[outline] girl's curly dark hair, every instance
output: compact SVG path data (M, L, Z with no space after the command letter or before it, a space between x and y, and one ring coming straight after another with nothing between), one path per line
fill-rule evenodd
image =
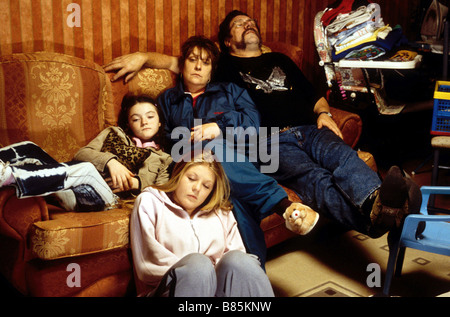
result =
M155 143L159 145L161 150L164 150L167 146L166 141L164 135L164 125L165 127L164 117L160 107L159 107L154 99L149 96L145 95L133 95L125 95L122 100L121 107L118 118L118 126L123 129L126 134L131 137L135 137L128 123L129 112L131 108L135 105L139 103L150 103L154 105L157 110L158 115L161 125L156 135L152 139Z

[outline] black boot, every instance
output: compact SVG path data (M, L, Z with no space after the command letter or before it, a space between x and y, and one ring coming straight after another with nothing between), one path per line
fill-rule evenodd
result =
M389 169L381 185L372 207L370 214L370 218L372 225L371 232L371 236L380 236L395 227L400 227L408 209L408 187L405 179L399 167L394 166Z

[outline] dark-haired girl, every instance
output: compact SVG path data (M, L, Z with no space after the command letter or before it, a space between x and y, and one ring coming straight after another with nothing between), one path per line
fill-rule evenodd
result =
M148 185L162 183L168 180L168 167L171 162L170 156L162 151L158 142L159 130L161 125L159 111L154 101L148 97L138 96L127 96L123 99L121 112L119 116L119 127L108 127L86 146L82 148L75 154L74 161L64 163L60 163L55 160L36 144L30 141L20 142L0 149L0 187L9 186L15 186L17 197L22 198L37 196L54 196L65 210L96 211L109 209L115 207L117 203L116 193L132 190L138 191Z
M165 183L169 178L168 167L172 161L170 155L164 152L162 132L163 128L162 118L159 107L153 99L145 96L127 96L123 98L118 120L118 127L109 127L105 129L94 139L74 155L75 160L92 162L97 170L109 176L107 180L114 193L132 190L140 190L150 185Z

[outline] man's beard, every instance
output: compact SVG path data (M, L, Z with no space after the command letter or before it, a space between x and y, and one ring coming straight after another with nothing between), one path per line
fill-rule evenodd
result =
M256 29L252 28L251 29L247 29L242 35L242 38L240 42L236 43L236 48L241 50L245 50L247 48L247 44L245 41L245 36L249 31L253 31L258 38L259 40L259 46L261 46L261 37L259 33Z

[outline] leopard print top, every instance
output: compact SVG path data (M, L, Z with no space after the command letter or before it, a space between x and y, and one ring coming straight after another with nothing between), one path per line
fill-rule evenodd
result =
M128 145L119 137L115 131L111 131L107 136L103 144L101 151L104 152L108 152L117 156L117 160L126 167L133 173L137 173L139 169L143 164L146 159L151 155L152 151L148 148L140 148L133 145Z

